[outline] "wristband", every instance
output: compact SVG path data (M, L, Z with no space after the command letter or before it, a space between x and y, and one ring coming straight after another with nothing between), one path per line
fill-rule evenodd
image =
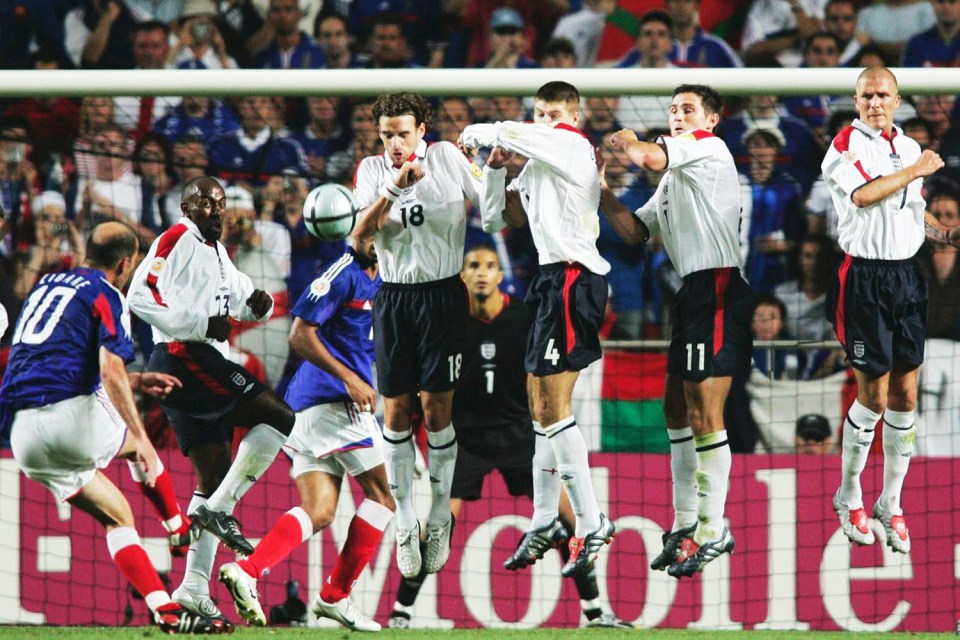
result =
M392 186L386 183L381 190L379 195L387 199L390 203L396 202L400 195L399 187Z

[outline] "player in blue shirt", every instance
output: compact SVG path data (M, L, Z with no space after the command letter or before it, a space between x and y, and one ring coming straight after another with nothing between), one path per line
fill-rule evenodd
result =
M176 378L160 373L127 374L124 364L134 359L128 307L120 291L134 271L138 242L135 232L122 222L108 222L95 227L88 242L83 267L42 277L28 296L16 326L10 358L0 390L0 431L9 428L12 453L26 476L45 485L60 500L68 503L91 515L105 527L108 550L122 575L143 595L157 625L167 633L223 633L227 628L219 621L187 611L171 600L140 541L129 502L101 471L116 457L128 458L132 474L149 500L156 506L171 537L171 545L186 546L200 533L180 511L170 478L146 434L133 397L132 388L161 398L181 383Z
M291 313L295 317L289 343L304 359L286 391L285 399L297 413L297 422L285 446L293 461L293 473L303 503L285 512L249 557L221 566L220 577L233 597L238 613L251 624L263 625L267 622L258 599L256 583L297 546L333 522L344 472L354 477L367 497L358 507L337 562L312 606L314 614L340 622L352 630L379 631L380 625L364 616L349 597L353 585L380 544L382 533L393 517L394 503L388 486L383 459L381 432L372 411L376 404L372 373L374 353L373 328L373 300L381 285L373 238L369 237L328 266L299 298Z

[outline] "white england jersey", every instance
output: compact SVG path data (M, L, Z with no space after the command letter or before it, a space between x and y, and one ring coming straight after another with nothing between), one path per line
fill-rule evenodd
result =
M881 132L856 119L838 134L827 151L821 167L838 216L837 236L840 247L848 255L867 259L900 260L912 258L925 240L924 217L926 206L922 193L922 179L914 180L904 189L871 206L859 208L853 203L852 193L875 178L894 173L917 162L921 154L920 146L895 126L889 139Z
M524 168L508 188L519 192L537 251L540 265L578 262L593 273L604 275L611 269L609 263L601 257L596 247L596 241L599 234L599 210L600 187L593 146L581 131L568 125L560 124L553 127L544 124L507 122L488 124L474 124L465 128L462 137L467 147L497 147L516 152L529 159ZM482 214L485 230L490 230L497 220L501 220L506 201L504 186L507 170L485 167L484 172Z
M662 233L665 248L678 274L682 277L697 271L729 267L743 267L740 245L741 204L741 188L734 160L725 143L708 131L695 130L676 137L662 137L657 141L665 146L667 155L667 168L653 197L633 213L646 224L652 233L658 230Z
M418 183L405 190L391 207L385 224L375 237L380 273L383 282L409 284L433 282L454 276L461 271L467 220L465 198L478 203L482 173L453 144L443 141L428 145L422 141L410 159L423 166L424 176ZM384 185L393 185L398 171L383 154L364 158L358 167L355 182L355 195L360 209L366 209L377 200Z
M229 316L244 322L265 322L272 314L273 304L263 317L256 317L246 302L255 289L250 277L236 269L223 244L204 240L193 220L183 217L178 223L163 233L153 242L148 253L135 272L128 291L128 303L131 310L153 327L153 339L155 343L176 341L208 343L228 358L229 343L206 337L209 316Z

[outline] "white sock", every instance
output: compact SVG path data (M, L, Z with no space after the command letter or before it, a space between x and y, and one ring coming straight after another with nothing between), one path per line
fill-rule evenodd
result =
M192 593L209 596L209 584L218 547L220 541L205 529L190 548L186 558L186 564L184 576L179 588L184 589ZM188 514L193 512L198 507L206 502L206 497L201 494L195 492L192 497L187 510Z
M698 524L693 541L699 544L721 538L724 527L724 511L728 488L732 459L726 429L694 437L697 465L697 512Z
M862 491L859 480L866 463L875 434L876 425L881 416L855 400L849 410L844 423L842 450L842 475L839 497L852 511L863 507Z
M544 427L556 457L559 474L576 516L576 530L574 535L581 538L599 528L600 524L600 513L594 491L588 461L587 446L573 415Z
M392 431L386 425L383 431L384 445L384 459L388 483L395 500L396 506L397 529L412 530L418 522L413 502L413 494L412 489L415 460L414 444L412 440L412 433L410 429L400 432Z
M535 450L532 463L533 485L533 512L530 529L535 529L545 527L558 517L558 508L562 486L557 465L557 460L551 443L547 437L542 425L538 422L534 422L533 426L535 434Z
M675 531L692 526L697 524L697 457L691 426L680 429L668 429L668 435L670 443L674 518L670 531Z
M431 507L428 519L428 525L446 525L450 520L450 497L458 449L455 431L451 423L439 431L435 432L427 431L429 476L431 482L432 500Z
M262 423L253 427L240 443L236 457L223 480L207 501L207 506L210 510L232 513L234 506L260 476L270 467L288 437L268 424Z
M902 515L901 500L902 488L909 466L911 457L914 451L916 439L915 411L900 412L887 409L884 415L883 449L884 453L884 483L880 501L893 515Z

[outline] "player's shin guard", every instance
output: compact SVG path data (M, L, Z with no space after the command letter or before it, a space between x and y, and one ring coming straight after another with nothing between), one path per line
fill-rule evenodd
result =
M535 449L532 463L533 487L533 513L530 526L531 530L545 527L551 524L558 516L558 508L562 485L559 475L556 456L553 447L540 423L534 421L535 443Z
M384 454L385 468L390 489L396 504L397 528L401 530L411 530L415 528L418 522L413 503L413 494L412 489L415 461L416 460L411 429L400 432L394 431L385 425L383 433L384 443Z
M393 512L381 504L366 498L358 508L349 528L347 539L341 551L337 561L320 594L321 598L328 603L334 603L348 596L361 573L367 565L378 547L384 531L393 516Z
M697 524L697 454L693 439L693 432L689 426L682 429L668 429L670 444L672 479L672 493L674 513L674 520L670 531L676 531Z
M720 538L724 529L724 509L728 488L732 457L725 429L716 432L694 437L698 471L697 476L697 513L699 525L694 536L694 541L699 544Z
M902 488L915 447L916 439L915 412L899 412L888 409L884 414L883 448L884 452L884 483L880 501L886 511L893 515L902 515L901 498Z
M311 537L314 532L312 522L309 516L300 506L292 508L281 516L256 547L253 554L247 558L238 560L237 564L252 577L259 579L286 557L298 546Z
M137 531L131 527L115 527L107 532L106 537L107 546L111 556L121 573L138 592L143 595L152 610L170 601L163 585L154 567L142 545Z
M450 522L451 517L449 504L458 449L455 431L452 423L438 432L427 432L429 475L431 484L432 498L431 508L428 518L428 525L445 525Z
M844 423L842 449L842 476L839 497L840 501L852 510L863 508L863 501L860 476L865 466L875 434L876 425L881 416L855 400L849 410Z
M576 531L574 535L581 538L600 528L600 513L593 486L588 461L587 446L573 415L552 425L545 426L545 431L555 452L560 478L567 493L576 516Z
M208 510L232 513L236 504L259 477L268 469L275 459L287 436L269 425L262 423L253 427L240 443L236 457L223 480L207 501Z

